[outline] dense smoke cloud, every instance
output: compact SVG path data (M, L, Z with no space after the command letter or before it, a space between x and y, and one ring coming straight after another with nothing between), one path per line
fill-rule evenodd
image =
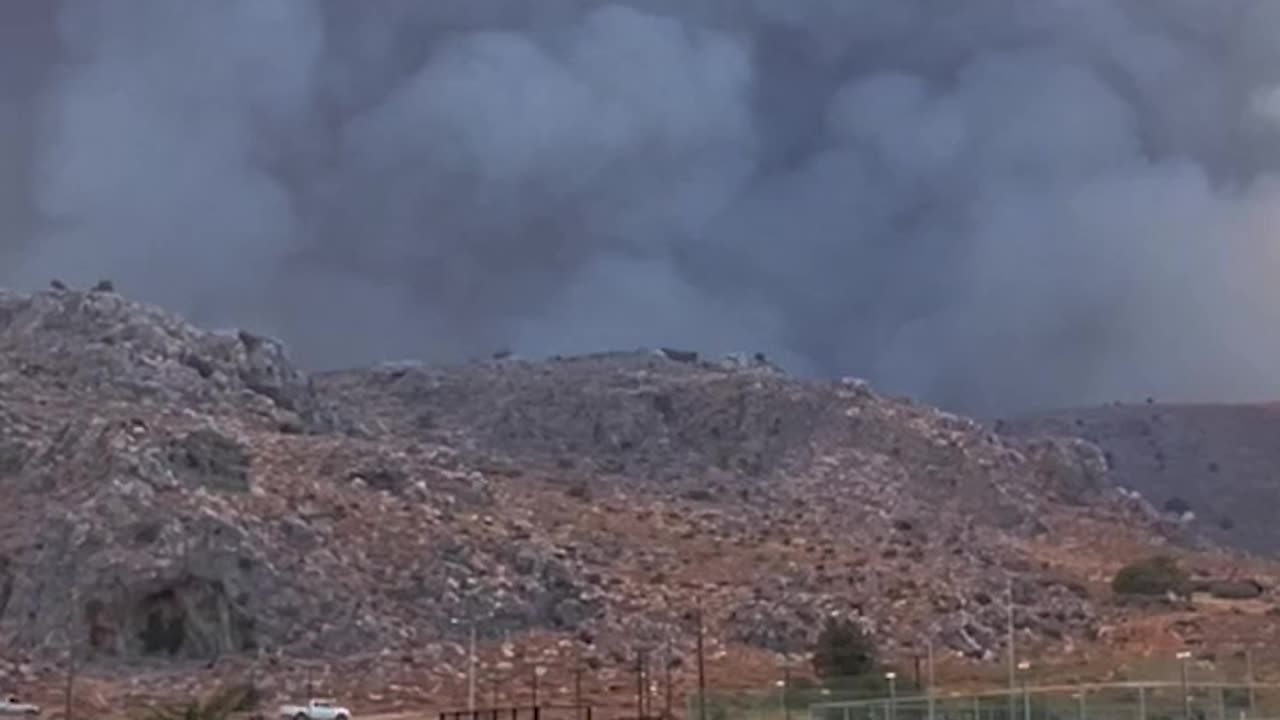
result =
M411 356L450 361L507 348L530 355L671 344L713 352L764 351L799 373L863 375L890 389L979 413L1136 397L1241 399L1280 395L1276 276L1280 248L1280 4L1271 0L472 0L462 1L65 0L0 4L0 283L35 288L54 276L81 285L109 276L133 296L171 306L203 324L247 326L282 336L306 365L324 367Z

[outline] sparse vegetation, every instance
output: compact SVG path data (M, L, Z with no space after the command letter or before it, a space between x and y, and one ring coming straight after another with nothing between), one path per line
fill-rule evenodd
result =
M247 683L224 688L214 692L203 699L195 698L184 704L148 708L137 720L225 720L235 713L251 711L256 707L259 700L259 693L253 685Z
M1062 648L1105 648L1098 630L1115 618L1117 634L1148 620L1138 602L1123 614L1094 602L1086 588L1065 589L1057 575L1088 578L1119 549L1162 540L1169 523L1148 516L1147 507L1081 491L1064 507L1063 492L1098 484L1094 451L1070 443L998 441L964 418L872 394L863 381L811 382L763 373L663 362L648 351L569 360L418 368L398 364L300 377L269 341L200 332L107 296L90 303L41 295L36 312L0 301L8 349L0 424L28 457L9 484L27 494L5 515L12 574L0 563L0 604L31 638L57 637L59 610L77 620L64 635L85 643L91 671L123 669L102 684L105 698L152 686L123 685L133 668L228 669L222 658L272 647L262 658L273 692L287 693L298 668L284 653L303 640L357 703L378 693L384 706L413 702L416 687L435 688L430 703L459 702L464 656L424 650L405 622L431 629L468 620L484 625L486 647L510 633L521 666L499 678L480 665L481 691L519 699L529 663L575 634L589 691L607 703L631 690L624 649L647 643L659 657L659 630L694 611L713 643L712 678L768 678L756 718L775 718L782 699L799 718L809 702L886 694L886 669L900 662L893 689L906 697L927 639L945 666L968 666L959 655L1000 657L1007 614L992 577L1018 575L1019 647L1043 648L1045 668ZM221 711L182 679L153 692L187 690L147 720L223 720ZM761 649L782 655L811 651L820 687L774 686L781 672ZM50 597L68 563L97 572L104 585L80 602ZM1210 524L1222 515L1217 493L1171 484L1156 502L1186 490ZM306 414L280 412L255 395L249 383L306 400ZM1178 557L1232 579L1243 571L1187 547ZM1027 539L1027 527L1040 520L1074 557ZM1195 462L1198 479L1210 457L1220 457L1235 478L1243 459L1217 452ZM1237 501L1230 506L1244 531L1255 508ZM565 684L564 668L549 667L548 688ZM1150 444L1129 465L1149 470ZM68 351L89 342L82 369ZM102 366L123 374L121 382L103 383ZM694 623L686 618L672 639L683 642ZM832 611L851 619L821 627ZM1172 607L1157 595L1152 614ZM1258 578L1276 574L1259 560ZM678 675L687 691L692 669Z
M1208 592L1216 598L1230 600L1245 600L1258 598L1262 595L1264 590L1257 581L1246 579L1238 580L1220 580L1209 583Z
M1189 577L1173 558L1166 556L1154 556L1125 566L1119 570L1112 580L1112 591L1119 595L1158 596L1169 594L1185 595L1189 584Z

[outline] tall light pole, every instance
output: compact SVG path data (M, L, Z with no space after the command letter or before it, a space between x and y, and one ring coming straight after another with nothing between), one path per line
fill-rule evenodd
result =
M540 665L535 665L532 676L532 692L533 708L539 708L539 687L540 679L546 672L546 668Z
M1256 713L1256 703L1255 678L1253 660L1253 652L1250 648L1245 654L1248 691L1249 713L1252 718Z
M642 717L648 717L651 709L651 702L652 684L650 676L649 659L649 650L640 650L640 671L643 688L643 695L641 704L642 712Z
M1028 685L1028 676L1031 666L1030 662L1025 660L1018 663L1017 668L1020 672L1022 693L1023 715L1023 720L1030 720L1031 715Z
M665 702L664 717L669 720L673 717L673 699L674 695L672 681L672 649L669 635L666 639L663 657L664 663L664 680Z
M1188 651L1181 651L1176 654L1176 658L1180 661L1181 669L1181 684L1183 700L1184 720L1190 720L1191 716L1191 701L1189 689L1188 663L1192 654Z
M581 646L575 643L574 666L574 694L575 716L576 720L583 720L582 668L581 653Z
M934 650L932 638L926 639L927 657L927 680L928 686L927 693L928 713L927 720L935 720L935 679L934 656Z
M1008 714L1010 718L1014 717L1014 694L1016 690L1016 670L1017 666L1015 640L1015 615L1013 585L1012 577L1008 577L1007 581L1006 596L1007 601L1006 605L1007 613L1006 621L1007 641L1009 697L1009 710Z
M781 687L783 711L784 713L784 720L791 720L791 716L788 697L790 689L791 679L791 670L790 665L784 664L783 670L784 674Z
M888 720L896 720L896 672L890 671L885 673L885 677L888 682L889 690L889 716Z
M707 716L706 703L706 683L704 657L704 622L701 596L696 599L696 617L697 631L696 644L698 687L698 714L699 720L706 720Z
M636 690L636 715L637 719L641 719L645 717L645 711L644 706L646 690L644 676L644 650L637 650L635 670Z
M476 647L477 641L476 623L472 620L469 631L468 685L468 711L473 714L475 710L476 692L476 677L477 655Z
M475 709L476 681L476 645L477 641L476 632L476 624L474 616L469 622L468 665L468 695L467 704L468 712L474 713ZM457 618L450 618L450 624L456 627L462 622Z

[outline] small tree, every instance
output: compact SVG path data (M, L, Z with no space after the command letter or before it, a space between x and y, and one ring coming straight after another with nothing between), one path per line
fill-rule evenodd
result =
M820 677L826 679L862 676L872 672L877 664L876 648L872 639L858 626L846 619L828 620L818 637L813 656L813 665L815 673Z
M1189 577L1173 558L1165 556L1154 556L1125 566L1119 570L1112 580L1112 591L1119 595L1160 596L1171 592L1178 595L1186 595L1189 583Z

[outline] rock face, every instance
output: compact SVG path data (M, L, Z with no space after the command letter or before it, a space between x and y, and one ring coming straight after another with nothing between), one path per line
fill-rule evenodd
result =
M804 652L828 615L856 617L891 653L928 635L955 654L990 659L1003 643L1007 588L1014 592L1016 627L1026 643L1088 640L1097 634L1103 610L1081 583L1031 549L1106 528L1159 541L1159 522L1150 508L1108 488L1102 454L1083 441L1003 439L972 421L876 394L861 381L807 382L786 378L760 357L713 363L672 349L530 362L510 358L443 370L399 364L311 377L291 364L279 343L243 332L211 333L105 290L86 293L56 290L31 296L0 294L0 493L0 642L32 654L56 654L68 643L96 662L199 660L248 653L327 657L455 644L474 620L484 641L519 633L552 633L597 662L626 657L633 644L670 641L687 654L695 601L702 603L713 642L727 651Z

